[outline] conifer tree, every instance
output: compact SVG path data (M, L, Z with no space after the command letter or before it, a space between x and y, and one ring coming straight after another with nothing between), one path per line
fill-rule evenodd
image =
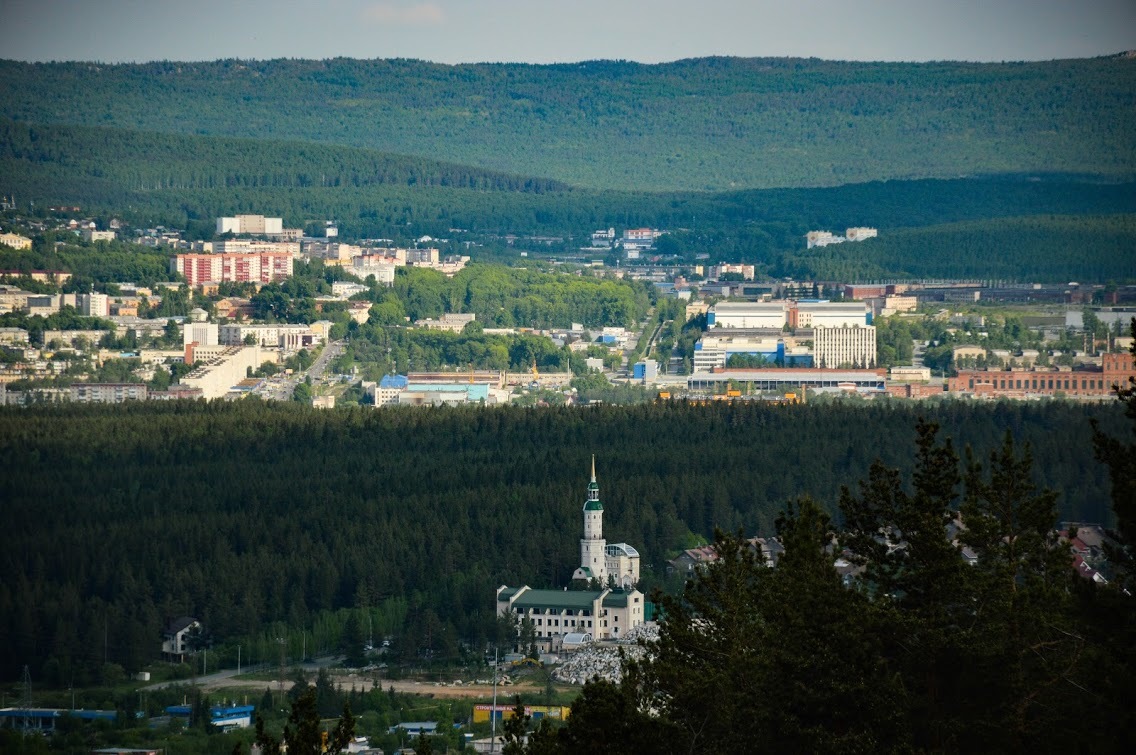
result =
M866 565L865 586L875 594L873 609L880 612L880 629L889 658L904 678L914 746L923 749L953 749L964 732L965 711L971 699L967 674L958 661L967 642L960 631L971 608L965 589L964 563L946 535L946 526L951 522L959 482L958 457L950 440L937 441L938 425L920 420L917 424L915 468L908 488L898 470L888 468L878 461L871 466L868 480L860 482L857 495L847 488L842 489L840 506L846 520L842 542L850 547L855 559Z
M966 658L984 705L972 731L988 742L1011 751L1043 747L1057 718L1080 707L1077 702L1084 689L1080 679L1086 640L1072 619L1069 588L1071 556L1067 545L1059 541L1055 528L1057 521L1057 493L1038 489L1032 480L1032 457L1028 445L1019 456L1008 431L1001 449L991 453L988 470L969 457L964 500L960 508L963 528L958 539L973 550L978 560L969 572L969 591L974 607L969 625L962 630L969 639Z

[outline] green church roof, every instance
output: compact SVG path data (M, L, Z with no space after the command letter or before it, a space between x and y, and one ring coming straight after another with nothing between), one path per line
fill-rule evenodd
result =
M586 511L603 511L602 503L598 500L591 500L587 501L583 510Z

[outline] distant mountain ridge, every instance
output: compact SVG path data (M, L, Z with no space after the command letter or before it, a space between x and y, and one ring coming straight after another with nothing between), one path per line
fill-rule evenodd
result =
M297 142L146 132L101 127L32 125L0 119L0 194L17 196L22 206L80 205L90 214L188 229L196 237L211 236L216 216L244 212L280 214L290 226L305 226L335 218L346 237L412 239L424 234L445 237L458 227L478 238L537 234L565 238L569 247L583 245L594 228L654 226L673 230L659 242L660 250L693 263L703 251L716 260L755 262L771 274L858 280L891 277L992 277L1043 280L1135 280L1136 183L1090 181L1087 176L1036 175L874 182L836 187L750 190L720 193L599 191L572 187L557 181L504 174L422 158L391 155L364 148ZM838 230L855 225L878 226L881 239L804 251L804 233L819 228Z
M1129 123L1136 104L1136 60L1116 57L1032 63L859 63L777 58L701 58L654 65L609 61L551 65L497 64L446 65L408 60L292 60L125 64L61 63L31 64L0 60L0 117L33 123L94 125L141 130L320 142L359 146L515 174L544 176L582 187L635 190L715 190L836 185L868 181L1041 171L1077 173L1124 180L1136 176L1136 132Z

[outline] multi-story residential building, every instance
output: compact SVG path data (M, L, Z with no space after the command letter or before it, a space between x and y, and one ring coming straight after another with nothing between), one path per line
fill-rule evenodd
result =
M60 295L40 294L30 294L27 298L25 309L29 316L48 316L59 311L62 303L62 298Z
M359 246L322 239L310 240L304 240L302 247L304 256L310 259L322 259L325 263L343 266L349 265L354 257L364 254L363 249Z
M838 236L828 231L811 231L806 234L807 249L811 249L817 247L822 247L833 244L842 243L846 240L844 237Z
M213 242L213 254L288 254L295 258L300 257L301 247L299 242L283 241L271 241L240 239L231 239Z
M369 291L368 286L350 281L336 281L332 283L332 294L338 297L349 298L355 295Z
M811 231L806 234L807 249L846 242L858 242L878 235L878 229L866 227L852 227L846 229L845 235L839 236L827 231Z
M101 231L88 227L81 229L81 237L88 242L113 241L116 237L116 231Z
M406 263L409 265L421 265L428 266L437 265L440 261L440 251L436 248L415 248L406 250Z
M131 400L145 401L148 397L148 387L142 383L77 383L70 387L71 401L87 403L111 403L116 404Z
M229 282L239 282L268 283L285 279L293 274L293 252L285 250L252 252L219 252L211 254L178 254L171 261L171 271L183 275L191 286ZM220 247L236 242L218 242L215 246Z
M218 326L218 343L224 346L243 346L247 337L253 336L260 347L276 347L292 350L308 347L319 344L323 338L308 325L300 324L223 324Z
M28 297L34 295L15 286L5 285L0 284L0 313L4 313L18 311L26 308Z
M282 219L266 217L262 215L240 215L233 217L225 217L217 218L216 235L222 235L228 233L236 235L278 235L283 232Z
M248 346L230 347L209 360L197 360L197 367L179 380L180 385L200 389L204 398L208 399L221 398L227 395L233 387L246 377L249 369L258 369L263 360L260 346Z
M29 341L29 334L27 330L21 328L11 327L0 327L0 344L27 344Z
M713 279L717 279L724 274L742 275L743 280L752 281L755 276L755 265L723 263L709 268L709 278Z
M388 286L392 286L394 282L396 265L389 257L374 255L360 255L351 259L351 273L364 280L373 275L377 283Z
M878 229L867 227L853 227L846 229L845 239L852 242L862 241L870 238L878 237Z
M877 359L876 336L875 326L862 325L855 327L848 326L836 327L819 326L814 329L814 359L817 366L823 368L857 367L866 369L874 367Z
M186 322L183 327L183 346L195 343L201 346L216 346L220 344L219 337L219 325L215 323L201 322Z

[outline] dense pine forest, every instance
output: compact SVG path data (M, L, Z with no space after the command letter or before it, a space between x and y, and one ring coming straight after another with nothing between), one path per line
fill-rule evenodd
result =
M841 403L787 408L745 403L704 407L679 404L581 409L461 409L312 411L309 407L245 403L52 407L0 410L5 527L0 539L0 635L3 678L16 678L25 663L47 684L97 679L104 659L133 671L156 657L162 622L184 613L202 617L220 643L253 639L273 625L309 630L339 608L381 608L385 630L404 641L399 650L411 658L455 654L462 640L477 646L495 633L491 592L499 583L566 586L578 555L579 520L590 456L596 453L608 538L630 542L642 552L647 586L664 582L666 558L720 528L769 535L787 501L807 493L834 514L840 487L865 476L874 459L909 470L917 411L940 423L960 448L970 444L981 459L1007 430L1033 448L1035 483L1058 491L1061 517L1108 523L1108 472L1093 459L1090 419L1118 437L1124 425L1119 407L1062 404L930 405Z
M1136 170L1129 117L1136 102L1136 60L1117 57L1029 63L859 63L783 58L703 58L656 65L606 61L559 65L489 64L452 66L409 60L289 60L105 65L93 63L0 63L0 113L20 121L345 144L450 161L508 173L545 176L581 186L612 189L692 190L833 185L888 179L1051 171L1131 178Z

